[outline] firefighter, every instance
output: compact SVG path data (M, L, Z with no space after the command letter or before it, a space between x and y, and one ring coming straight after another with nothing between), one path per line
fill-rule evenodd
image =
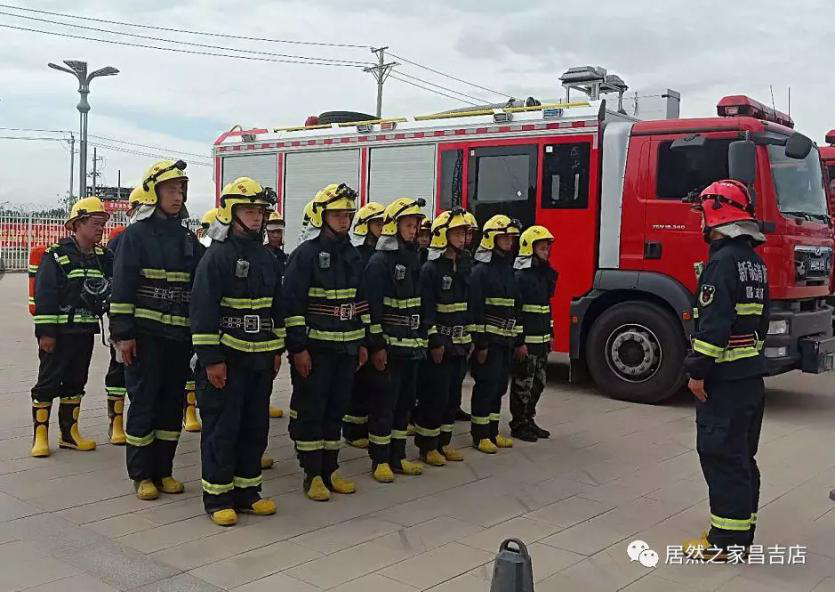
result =
M550 438L550 432L538 426L534 420L537 404L546 383L546 366L553 336L553 324L550 303L555 291L558 274L550 265L549 260L554 238L550 231L542 226L531 226L520 235L520 249L514 265L516 270L515 275L522 299L522 321L524 341L527 351L527 357L514 359L511 364L510 410L512 417L510 424L512 437L525 441L533 442L540 438Z
M192 433L199 433L202 429L202 425L198 414L196 392L196 373L192 367L185 388L183 419L182 427L184 431ZM217 208L213 208L206 211L201 218L200 228L197 229L196 234L201 244L207 249L210 245L212 240L208 233L210 227L217 219Z
M448 461L462 461L464 456L450 443L456 414L460 406L460 386L466 372L466 360L470 352L472 341L468 326L468 296L467 277L459 265L469 225L462 209L442 212L434 221L427 262L421 268L420 285L422 321L428 335L428 359L422 362L421 369L423 387L415 416L415 443L421 451L421 459L429 465L442 466Z
M118 361L115 348L111 340L109 344L110 359L108 369L105 378L105 390L107 397L108 419L109 419L108 432L111 444L121 446L126 444L126 436L124 430L124 400L127 393L124 375L124 364ZM140 202L139 198L144 192L143 187L139 186L132 190L128 198L129 208L126 213L128 224L130 223L132 216ZM107 247L114 255L117 251L126 227L120 226L110 232Z
M458 265L463 275L468 278L472 270L473 262L473 256L472 245L474 240L475 234L479 229L478 223L474 215L470 211L465 211L464 215L469 225L466 235L465 243L465 247L458 256ZM455 399L459 401L459 407L455 415L455 421L471 422L471 415L460 407L460 402L463 398L462 393L463 382L465 375L462 375L456 387Z
M419 362L425 357L426 331L420 322L420 296L418 286L420 267L416 238L423 216L421 209L425 204L424 199L398 198L385 208L381 237L365 271L366 288L371 322L368 338L372 371L368 411L369 448L374 479L383 483L393 482L393 472L414 475L422 474L422 464L405 460L407 427L415 402Z
M72 235L47 248L36 275L34 324L40 362L37 382L31 391L34 431L32 457L49 457L48 426L53 399L59 397L59 447L89 452L96 448L96 442L79 435L78 421L94 345L94 335L99 333L100 320L105 311L113 265L112 253L99 245L109 215L98 198L90 197L76 201L64 226Z
M514 242L521 232L519 223L500 213L485 222L479 247L474 256L476 262L470 277L469 307L472 315L474 348L470 361L470 370L475 383L472 394L471 413L471 431L474 447L483 453L495 454L498 448L512 447L512 439L498 433L502 397L507 389L512 355L521 360L528 354L521 338L521 301L513 269L514 258L513 254Z
M288 256L284 250L284 242L285 222L282 215L276 211L272 211L266 223L266 248L274 257L279 269L279 277L283 278L286 268ZM269 414L270 418L281 418L284 414L283 409L277 406L271 404L269 408ZM272 467L272 461L268 465Z
M419 230L418 232L417 241L420 257L420 261L421 265L427 261L432 234L431 227L432 229L432 220L425 216L421 221Z
M364 449L368 448L368 420L367 399L371 387L369 381L371 374L370 366L366 364L359 369L355 375L353 388L348 408L343 418L342 428L345 441L353 447ZM375 251L376 244L381 234L385 207L381 204L376 202L370 202L358 210L352 223L351 240L352 245L356 247L361 257L363 270Z
M297 247L290 258L284 281L285 322L287 330L287 348L290 354L292 389L289 432L305 475L304 486L306 496L315 501L328 501L331 493L349 494L356 490L354 483L337 475L339 449L341 445L341 422L348 405L355 370L366 362L367 352L364 343L368 318L362 281L361 256L348 240L348 233L356 207L356 193L345 184L331 184L320 191L311 204L306 240Z
M133 217L134 222L126 229L116 257L112 302L110 308L111 336L126 367L125 377L130 403L126 425L127 444L126 461L129 476L134 482L139 500L157 499L160 492L175 494L184 491L183 484L172 476L172 463L182 428L183 394L190 370L191 338L188 326L188 309L194 270L204 249L195 236L181 222L189 216L185 207L188 178L185 173L185 161L159 161L146 171L142 184L144 191Z
M197 267L190 306L190 323L194 348L198 358L197 392L204 425L201 440L202 478L204 508L216 524L229 527L237 522L237 512L271 515L277 510L274 501L260 498L262 479L261 464L268 437L269 402L273 380L280 367L284 343L280 266L274 257L262 247L267 209L275 206L275 193L246 176L234 180L223 188L216 223L209 231L213 243Z
M684 362L689 378L688 387L696 398L697 448L703 473L708 485L710 501L710 531L684 544L685 551L718 561L726 559L732 546L744 550L753 543L759 499L760 476L755 457L757 452L764 409L764 377L766 368L762 347L768 331L769 305L768 273L765 264L754 249L766 241L753 214L753 205L746 185L732 180L722 180L709 185L701 194L696 207L702 214L705 241L709 243L709 259L698 280L697 299L697 329L692 338L692 350Z

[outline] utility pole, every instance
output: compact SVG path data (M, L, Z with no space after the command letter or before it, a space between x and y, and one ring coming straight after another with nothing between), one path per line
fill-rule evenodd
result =
M74 153L75 139L74 134L70 131L70 138L69 142L70 146L70 163L69 186L67 201L67 211L69 212L73 202L74 162Z
M383 86L391 71L394 67L401 64L394 62L385 63L385 50L389 48L387 46L379 48L371 48L371 52L376 54L378 58L378 63L376 66L364 68L364 72L371 73L377 83L377 94L376 115L377 119L382 117L382 104Z
M93 148L92 171L91 176L92 182L91 186L92 192L91 196L96 197L97 178L100 174L97 167L98 163L97 155L97 151L96 147Z

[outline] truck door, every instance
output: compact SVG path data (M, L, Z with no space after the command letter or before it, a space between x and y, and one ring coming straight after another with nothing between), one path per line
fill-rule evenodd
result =
M466 206L476 217L481 226L495 214L504 214L519 220L524 227L534 224L536 209L537 166L538 162L537 144L511 140L499 143L483 144L472 144L468 150L468 165Z

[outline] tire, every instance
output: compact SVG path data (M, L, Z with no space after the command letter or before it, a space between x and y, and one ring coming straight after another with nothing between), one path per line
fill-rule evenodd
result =
M685 341L678 320L666 310L653 303L632 301L618 304L606 310L596 319L589 332L586 344L586 358L591 376L599 389L613 398L642 403L657 403L674 395L684 384L683 362L686 351Z
M334 123L348 123L360 121L364 121L377 119L376 116L358 112L344 111L330 111L328 112L324 112L319 115L319 123L323 125Z

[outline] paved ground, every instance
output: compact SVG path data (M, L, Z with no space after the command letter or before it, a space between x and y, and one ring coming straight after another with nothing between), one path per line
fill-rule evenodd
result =
M176 461L176 475L186 482L186 493L152 502L138 502L124 471L124 450L107 444L103 374L107 357L105 347L98 346L81 422L83 432L101 443L96 452L56 451L48 460L29 457L31 434L28 392L37 368L23 275L9 275L0 281L0 404L5 411L0 417L0 589L62 592L234 590L238 592L412 592L418 590L467 592L488 590L494 554L501 539L512 536L523 538L532 554L537 592L564 591L835 590L835 504L828 499L829 487L835 487L834 377L786 376L771 380L760 458L764 481L758 538L765 546L765 565L664 565L667 547L701 531L707 516L706 490L695 453L693 411L687 396L655 408L613 401L591 390L567 384L564 365L552 364L539 418L555 434L550 441L518 445L491 458L466 448L466 461L382 486L370 478L368 460L361 451L344 450L343 471L357 478L359 492L321 505L306 500L300 491L301 479L286 436L286 419L272 421L270 450L279 462L265 474L265 492L279 502L279 513L272 518L246 517L232 530L214 526L203 513L200 501L198 435L184 434ZM628 560L627 543L640 537L662 556L655 570ZM806 546L804 565L767 565L786 557L788 545ZM285 372L277 383L275 400L286 405L288 386ZM465 424L458 424L457 442L466 446Z

